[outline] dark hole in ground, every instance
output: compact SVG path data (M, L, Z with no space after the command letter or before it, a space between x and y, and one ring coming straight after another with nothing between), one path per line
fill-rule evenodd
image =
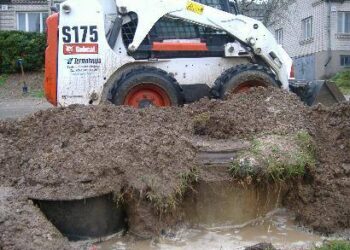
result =
M65 236L72 241L85 240L91 238L96 238L111 235L123 231L127 229L127 218L125 210L122 206L118 206L114 200L112 194L102 196L93 198L89 198L81 200L63 201L54 201L34 200L34 202L41 210L52 224Z

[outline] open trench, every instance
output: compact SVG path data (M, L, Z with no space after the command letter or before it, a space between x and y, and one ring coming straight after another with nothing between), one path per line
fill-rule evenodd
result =
M284 249L292 249L296 247L309 248L321 242L321 237L294 225L293 216L288 210L282 209L282 201L288 186L280 184L267 184L261 185L237 183L228 173L228 167L240 151L246 149L250 146L249 142L243 141L211 140L194 139L194 145L198 148L197 161L201 167L199 180L185 193L184 197L175 214L176 222L168 228L161 229L161 237L156 240L150 237L144 237L136 232L129 231L129 227L134 228L138 227L137 223L142 223L142 219L138 221L132 218L133 214L126 208L127 204L118 203L114 195L110 193L105 195L76 200L33 200L35 205L40 208L47 218L71 243L75 248L98 249L202 249L237 249L261 242L270 242Z

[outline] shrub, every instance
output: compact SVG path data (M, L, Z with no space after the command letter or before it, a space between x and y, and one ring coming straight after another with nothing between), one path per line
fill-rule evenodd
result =
M34 71L41 70L44 65L44 55L46 44L46 38L45 34L37 33L32 33L17 31L0 31L0 74L7 73L12 73L20 71L20 69L17 65L17 60L21 58L23 59L23 65L25 71Z
M335 75L332 79L342 91L345 94L350 94L350 70L345 71L341 72L340 72Z

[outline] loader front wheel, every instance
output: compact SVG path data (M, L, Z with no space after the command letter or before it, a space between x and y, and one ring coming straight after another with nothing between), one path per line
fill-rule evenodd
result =
M115 86L112 90L112 102L117 105L125 105L137 108L144 108L152 106L161 107L182 105L182 100L181 89L175 79L170 75L164 71L153 67L139 67L128 71L122 75L120 79L116 82Z
M129 91L124 100L124 105L132 106L135 107L139 108L143 108L151 106L163 107L167 106L171 106L171 102L169 97L167 93L160 87L152 83L143 83L134 87Z
M244 65L241 65L231 68L226 71L216 80L213 88L211 92L212 97L216 98L223 99L226 94L234 93L240 93L245 92L254 87L270 87L268 86L280 87L281 83L277 79L274 73L269 69L263 66L255 64L248 64Z

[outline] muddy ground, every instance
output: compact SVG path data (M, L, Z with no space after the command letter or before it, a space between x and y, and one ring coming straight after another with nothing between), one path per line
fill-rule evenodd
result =
M22 88L23 86L23 80L21 74L4 75L0 75L0 120L22 118L26 116L34 113L38 111L47 109L53 106L44 99L43 86L43 82L44 76L43 72L34 72L25 74L25 77L29 92L27 94L23 94Z
M276 89L257 89L247 93L233 96L224 101L206 100L180 108L176 108L135 110L131 108L108 105L96 107L73 106L42 111L23 120L0 122L0 181L2 188L14 188L20 197L28 197L37 199L68 200L97 196L113 192L117 199L122 199L126 204L128 212L130 229L138 233L157 234L164 224L172 224L176 215L175 209L181 202L182 197L191 184L204 175L196 158L198 149L194 145L193 138L220 139L233 142L238 139L252 140L257 136L263 134L289 135L301 130L309 132L316 142L317 164L316 168L309 169L304 177L295 179L283 204L297 212L300 221L323 233L330 233L350 227L350 172L349 168L350 132L350 104L341 104L331 109L320 107L312 109L306 107L292 94ZM8 249L19 249L20 244L30 241L32 231L29 226L15 216L6 216L0 222L0 245ZM28 237L22 238L20 232L28 232ZM212 175L211 179L219 179L223 176ZM15 241L6 236L10 231ZM166 219L162 225L159 215ZM174 214L168 217L163 214Z
M319 106L309 112L311 121L313 122L316 129L313 135L316 142L318 165L305 176L303 181L295 184L287 197L285 202L287 206L298 212L298 219L318 231L326 233L331 233L338 228L349 228L350 222L350 121L350 104L343 104L332 108L327 108Z
M190 172L195 165L193 161L195 154L194 148L187 137L189 128L183 120L180 108L173 108L171 113L164 109L135 110L127 107L115 108L113 105L94 107L74 106L39 112L28 118L18 122L2 122L0 126L1 144L2 183L10 186L17 185L24 187L29 196L41 199L59 199L66 200L90 197L107 193L129 186L148 195L152 195L152 190L159 191L157 198L170 197L177 188L180 174Z
M284 135L287 134L292 134L301 130L314 130L306 113L308 109L295 95L282 91L266 91L263 89L258 89L250 94L232 95L227 101L211 100L203 100L191 105L189 109L193 112L194 129L195 134L220 139L228 139L251 138L263 133Z
M18 74L3 75L1 76L0 87L0 100L19 99L28 98L43 98L43 88L44 72L30 72L25 74L24 79L21 74L17 73ZM25 82L28 88L28 94L24 95L22 88Z
M28 198L19 194L15 188L0 188L0 222L1 234L0 249L67 249L71 249L68 240L64 238L61 234L45 217L38 208L33 205L32 201L29 201ZM13 223L14 220L17 223Z

